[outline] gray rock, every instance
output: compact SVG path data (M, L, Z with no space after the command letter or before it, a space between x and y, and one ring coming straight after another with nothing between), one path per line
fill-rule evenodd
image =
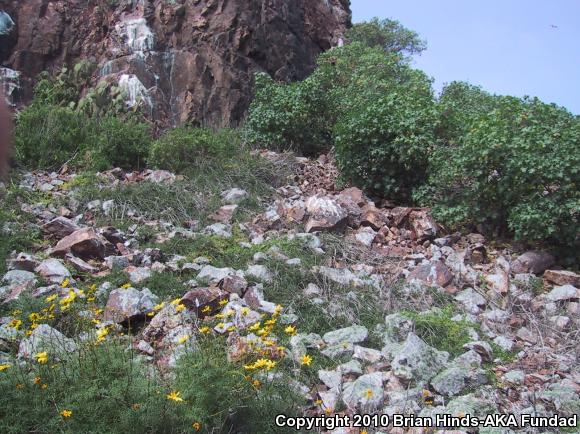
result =
M340 372L335 371L323 370L318 370L318 377L329 389L338 388L342 383L342 376Z
M250 265L245 272L246 277L252 277L260 281L268 283L272 282L273 278L273 274L263 265Z
M141 283L145 281L151 277L151 269L144 267L129 267L125 269L129 277L129 279L132 283L137 284Z
M226 224L222 223L215 223L215 224L208 226L203 230L205 234L213 235L225 238L232 238L232 229L231 225Z
M385 316L385 323L383 333L383 339L386 344L391 342L400 343L406 340L409 334L413 329L414 325L412 320L398 313Z
M130 265L129 259L125 256L109 256L105 258L105 264L109 269L114 270L120 270L124 269Z
M39 324L33 331L30 336L21 341L19 347L18 356L23 358L32 359L37 353L48 352L50 363L51 358L62 359L66 354L76 351L76 344L72 339L68 338L60 332L46 324Z
M467 288L459 293L455 296L455 300L461 303L464 307L467 312L476 315L480 313L482 309L486 306L487 302L485 298L472 288Z
M405 380L413 380L417 382L428 381L445 367L449 356L448 353L439 351L427 344L413 333L410 333L406 340L401 346L394 358L392 362L392 368L393 372L396 376Z
M330 345L321 351L322 354L327 357L332 359L336 359L345 356L352 357L354 351L354 347L352 343L345 342L341 344Z
M140 291L134 288L129 288L125 289L121 288L115 290L110 293L104 312L104 320L119 323L130 321L139 318L152 311L154 307L158 302L159 298L146 288Z
M195 279L202 281L206 281L209 283L216 283L228 276L235 275L240 275L240 273L232 268L217 268L213 266L209 265L205 265L201 270Z
M504 336L497 336L493 341L494 343L504 350L507 351L511 352L515 346L515 342L512 340Z
M431 384L437 393L447 396L454 396L459 394L469 386L470 374L469 369L461 366L454 365L440 372L431 380Z
M522 385L524 382L525 378L525 374L523 371L519 370L513 370L504 374L503 377L504 381L505 381L512 384L518 385Z
M316 285L310 282L304 290L304 295L308 297L313 297L318 296L322 294L322 289L320 288Z
M47 282L59 284L66 278L71 278L71 274L61 261L57 259L48 259L41 262L41 264L37 267L35 271L42 276Z
M295 360L300 360L303 356L307 354L308 349L312 349L319 350L325 346L324 342L320 336L320 335L312 333L308 334L299 333L291 337L290 342L291 351L293 356Z
M375 363L381 360L383 356L381 352L375 349L367 348L356 345L355 344L353 358L361 360L370 363Z
M512 271L516 274L526 273L539 274L544 272L544 271L555 263L554 257L549 253L541 251L528 251L518 257L512 265Z
M367 411L373 408L378 408L383 402L383 397L384 393L383 386L383 381L384 377L382 371L369 374L363 375L354 381L343 384L343 393L342 398L347 407L352 410L364 408Z
M232 188L232 189L224 191L221 194L223 201L228 204L237 204L249 197L249 193L243 189L237 188Z
M22 270L11 270L6 273L2 279L2 283L10 286L15 285L25 285L30 287L34 287L37 282L37 278L35 274L31 272Z
M572 301L580 299L580 290L571 285L565 285L563 286L555 287L550 293L546 294L546 298L550 301L555 302Z
M368 330L363 326L353 326L333 331L324 334L323 339L327 344L332 345L347 343L351 343L353 344L362 342L366 340L368 336Z
M370 227L361 227L355 235L355 239L361 244L367 247L370 247L377 235L377 232Z

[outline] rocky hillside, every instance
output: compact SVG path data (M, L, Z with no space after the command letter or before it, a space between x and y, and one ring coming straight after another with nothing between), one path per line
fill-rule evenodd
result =
M72 67L81 60L89 61L96 66L89 86L102 80L117 83L126 90L130 106L141 100L153 118L172 124L192 121L220 125L235 123L244 116L250 101L253 73L262 70L281 80L304 79L314 68L316 58L321 52L339 44L344 33L350 24L349 2L344 0L289 1L285 0L240 1L212 0L118 0L74 0L68 1L46 0L2 1L0 8L0 73L8 94L18 103L27 102L31 97L32 87L37 74L45 70L56 72L63 66Z
M194 181L165 171L126 172L115 168L92 179L68 173L24 173L6 195L15 211L2 228L7 237L25 230L41 230L44 235L26 250L11 253L0 291L4 309L0 324L0 375L20 372L9 393L26 381L51 388L64 387L49 383L55 374L35 373L48 360L77 360L87 348L119 342L133 351L141 362L164 378L162 398L182 409L195 402L199 389L190 393L176 386L170 374L184 358L207 354L212 342L223 342L223 364L240 369L259 395L264 394L272 407L284 389L296 394L287 408L305 415L406 414L430 417L444 413L458 416L502 413L571 416L580 412L579 339L580 275L559 268L550 254L538 251L514 252L510 246L498 246L478 234L445 233L426 209L398 207L372 201L356 188L336 189L336 171L331 156L312 160L263 151L261 166L273 165L274 172L287 175L275 189L258 190L223 179L214 194L196 192ZM248 411L243 402L234 400L229 409L232 432L290 432L292 430L243 430L240 416ZM336 428L335 434L370 432L411 433L434 432L420 428ZM54 424L73 423L82 406L63 397L58 404L67 410ZM187 425L210 432L210 419L192 419ZM481 427L479 433L515 433L519 428L497 430ZM220 378L204 385L219 397ZM274 393L266 386L278 381L284 385ZM72 325L74 318L85 325L80 334ZM147 196L163 203L157 209ZM475 432L466 427L457 432ZM273 422L273 414L262 418Z

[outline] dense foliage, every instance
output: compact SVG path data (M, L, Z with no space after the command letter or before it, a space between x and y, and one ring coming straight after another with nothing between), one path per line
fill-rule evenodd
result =
M564 109L544 103L536 99L520 99L512 97L496 97L491 110L478 116L466 116L464 133L459 136L457 142L438 147L431 157L430 183L422 192L422 197L435 207L435 214L443 220L456 225L469 223L482 224L503 234L510 233L523 240L553 240L572 243L578 238L578 217L580 210L580 193L578 189L580 178L580 124L576 118Z
M426 43L419 36L416 32L406 28L397 21L390 19L379 20L378 18L374 18L367 22L356 23L346 34L348 42L358 42L369 47L378 47L383 49L388 52L397 53L415 54L420 53L426 49Z

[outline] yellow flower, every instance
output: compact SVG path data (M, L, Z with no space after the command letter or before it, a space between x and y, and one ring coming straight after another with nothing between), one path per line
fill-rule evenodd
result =
M315 405L320 406L324 403L323 402L321 399L317 399L314 403Z
M287 333L287 334L292 336L296 334L296 329L295 327L290 325L291 326L286 327L284 331Z
M36 359L38 363L43 364L47 363L48 359L48 353L46 352L42 352L38 353L34 356Z
M224 328L225 326L226 325L222 322L219 323L215 326L220 329Z
M11 366L10 364L9 364L0 364L0 372L4 371L12 367Z
M22 310L18 309L12 311L11 316L17 317L18 316L22 314Z
M252 382L253 387L257 389L261 387L261 382L257 379Z
M367 389L364 396L368 399L372 398L374 396L374 392L370 389Z
M327 414L331 414L333 411L334 410L330 407L329 407L325 409L325 413Z
M178 344L183 344L189 340L190 336L189 335L185 335L178 338Z
M226 330L231 333L232 332L236 330L236 326L233 325L231 326Z
M155 311L159 311L160 310L165 306L165 302L161 302L163 303L160 303L155 306L154 306L153 310Z
M185 306L182 304L180 304L176 306L176 312L180 313L181 312L185 310Z
M16 388L17 390L21 390L24 389L25 385L24 387L24 384L19 384L21 383L17 384L16 383Z
M95 296L91 296L87 298L87 301L92 303L93 302L97 299L96 298Z
M41 387L41 389L46 390L48 388L48 384L42 384Z
M231 309L226 312L225 311L225 316L228 317L235 315L235 310Z
M122 284L121 289L127 289L131 287L131 283L127 283L123 285Z
M177 298L171 301L172 306L173 305L177 305L181 303L181 298Z
M250 310L248 307L243 307L240 311L243 316L247 316L249 314Z
M176 402L183 402L183 400L180 396L180 392L176 391L172 391L167 395L166 396L167 399Z
M224 314L220 313L218 314L217 315L216 313L215 318L220 319L224 318Z
M210 332L212 330L209 327L205 326L203 327L202 327L198 329L200 333L206 334Z
M229 301L226 299L222 300L219 303L220 306L224 306L224 305L228 304Z
M9 323L9 327L16 329L19 329L22 324L22 321L18 319L14 319Z
M249 326L249 331L253 331L252 332L259 330L261 326L261 324L262 323L258 322L254 324L250 327Z
M267 326L274 326L276 324L277 320L276 319L272 319L265 322L266 327Z
M192 428L196 431L200 431L201 427L201 424L199 422L195 422L192 424Z
M313 360L311 356L307 355L304 355L301 359L301 364L303 365L310 366Z
M60 414L63 418L68 418L72 416L72 411L70 410L65 409L61 411Z
M139 403L135 403L132 405L132 409L135 411L136 411L140 410L141 406Z
M32 322L36 322L40 320L41 319L41 315L35 312L34 312L30 314L29 313L28 320Z
M39 377L35 377L33 381L33 382L35 385L39 385L41 382L41 378Z
M212 310L211 309L209 305L207 305L200 311L203 313L208 313Z
M62 281L61 286L63 288L64 288L68 287L70 283L70 279L66 278Z
M109 332L108 328L106 327L104 327L96 331L97 341L99 343L104 341Z
M282 312L283 308L282 306L278 304L277 306L276 304L273 315L277 316L278 315Z
M58 294L54 294L52 295L45 298L47 299L45 299L47 303L52 303L55 299L56 301L57 295Z

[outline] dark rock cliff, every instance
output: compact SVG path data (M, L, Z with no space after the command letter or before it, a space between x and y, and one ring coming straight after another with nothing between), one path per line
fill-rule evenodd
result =
M265 71L280 80L302 79L314 68L316 58L321 52L339 44L351 18L348 0L20 0L0 0L0 75L6 92L20 103L28 102L36 75L44 70L57 71L64 65L72 66L83 58L99 65L92 78L92 86L101 80L117 81L126 92L129 105L139 100L147 106L154 119L173 124L191 121L221 125L235 123L242 119L250 102L253 72Z

